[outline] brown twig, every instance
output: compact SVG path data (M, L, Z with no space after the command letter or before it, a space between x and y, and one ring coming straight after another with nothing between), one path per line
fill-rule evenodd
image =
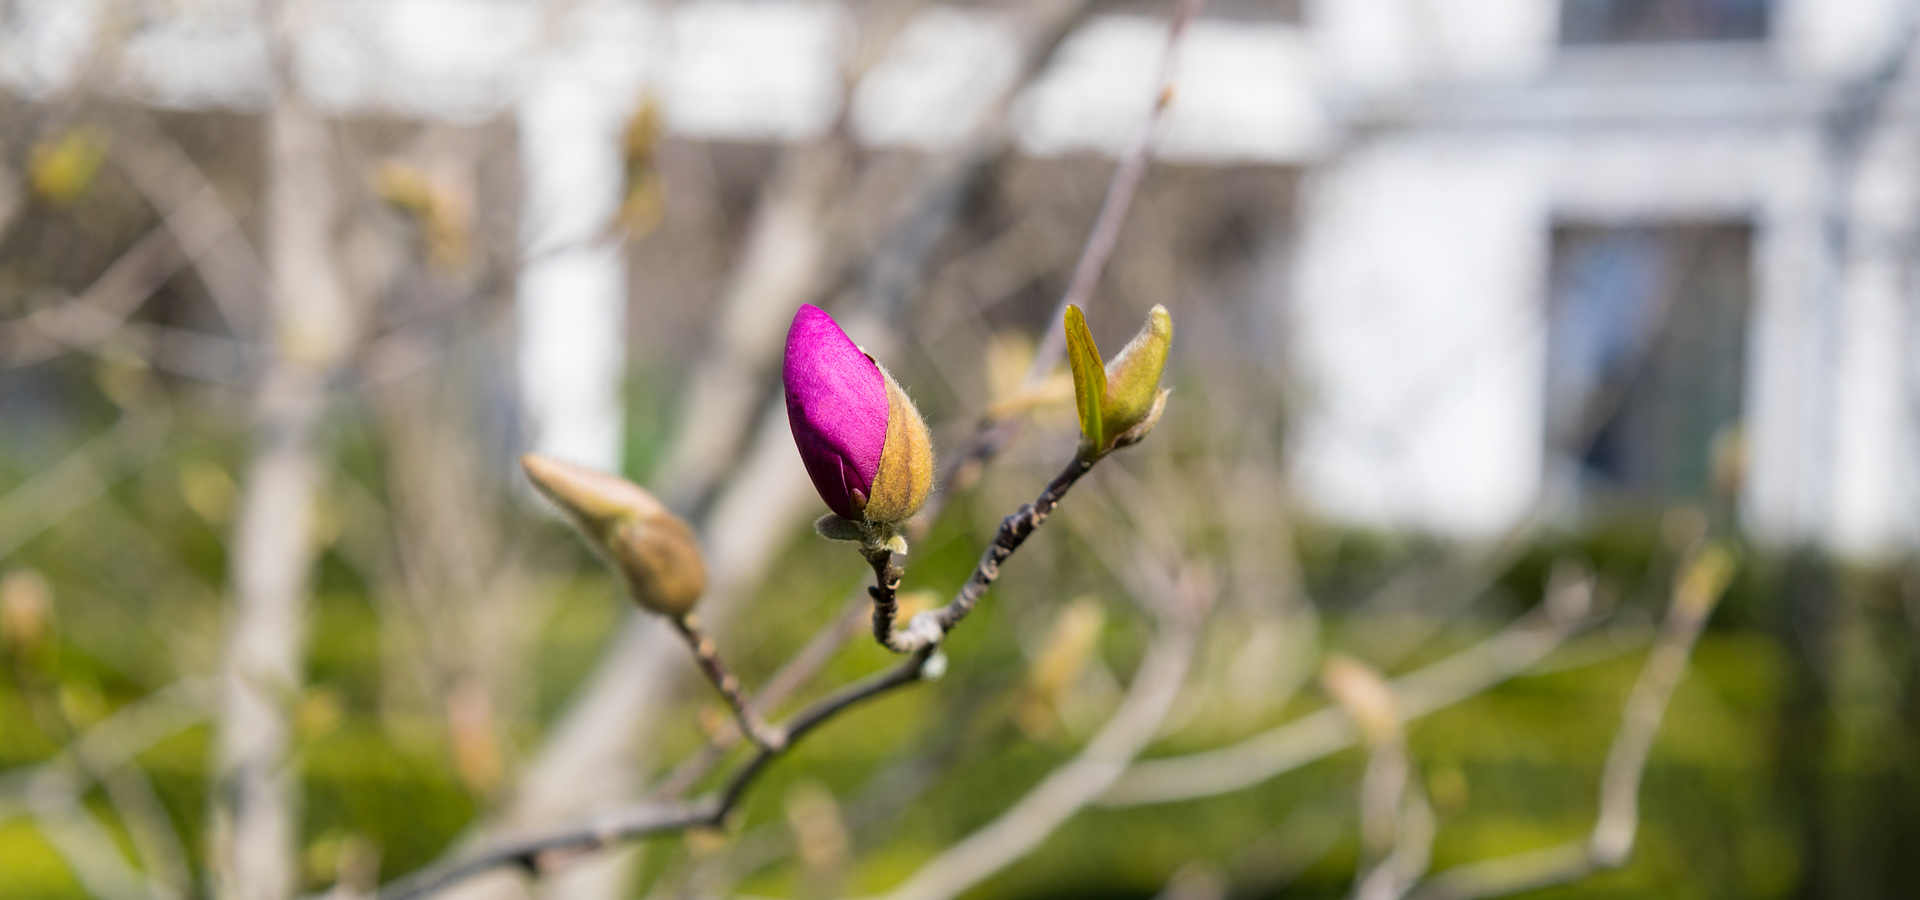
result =
M852 597L840 614L819 629L799 651L777 670L747 703L747 709L762 717L817 674L832 658L840 646L857 634L865 617L867 598L857 595ZM676 800L721 762L741 736L736 728L714 737L704 746L677 765L648 794L658 801Z
M752 708L751 702L739 680L721 660L715 642L702 630L696 615L690 613L672 620L677 631L687 643L701 671L714 686L729 706L743 732L757 745L765 749L777 749L781 746L782 736L768 729Z
M819 700L773 730L782 738L776 748L761 746L716 793L697 801L641 804L591 819L578 825L541 835L503 843L470 858L408 876L379 894L380 900L410 900L428 895L480 873L504 866L515 866L538 873L544 860L595 851L616 843L657 834L703 828L721 828L762 772L808 733L850 708L920 679L924 665L932 654L930 649L914 654L895 667Z
M897 612L897 593L904 574L903 568L892 563L893 553L883 547L866 552L866 557L874 572L875 584L867 589L873 602L872 623L872 632L875 639L881 646L905 652L910 648L903 649L894 647L894 624Z
M1092 461L1076 457L1042 492L1033 503L1027 504L1004 518L992 543L987 547L969 580L946 605L938 609L917 614L903 631L891 631L891 613L886 616L887 629L883 634L881 616L876 604L875 637L886 647L899 653L913 653L935 645L969 614L999 575L1001 566L1048 517L1070 488L1093 467ZM882 574L883 561L874 566L883 586L898 567L886 566L886 575ZM875 590L876 601L892 589ZM894 577L891 588L897 588L898 580Z

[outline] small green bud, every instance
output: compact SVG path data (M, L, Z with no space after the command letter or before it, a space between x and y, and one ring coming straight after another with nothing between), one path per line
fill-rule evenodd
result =
M643 488L625 479L537 454L526 454L520 462L535 487L565 514L587 539L588 544L620 575L632 600L649 611L676 618L689 614L706 587L705 565L692 529Z
M1094 460L1112 450L1139 442L1153 429L1163 412L1169 390L1158 387L1172 339L1171 317L1163 305L1154 306L1144 327L1109 363L1104 364L1079 308L1069 305L1065 320L1069 364L1073 377L1082 434L1080 455Z

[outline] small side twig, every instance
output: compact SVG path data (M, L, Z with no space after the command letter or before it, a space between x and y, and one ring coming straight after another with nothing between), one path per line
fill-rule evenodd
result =
M758 746L768 749L777 749L784 744L785 736L768 728L754 711L741 683L719 657L716 643L702 631L697 615L689 614L672 620L677 631L687 643L700 669L722 696L735 716L744 734Z
M775 672L748 701L747 708L758 716L764 716L820 671L831 659L840 646L857 634L864 619L866 598L854 596L842 612L819 629L806 645ZM739 740L740 734L736 727L715 736L699 750L685 758L648 793L656 800L677 800L722 761Z

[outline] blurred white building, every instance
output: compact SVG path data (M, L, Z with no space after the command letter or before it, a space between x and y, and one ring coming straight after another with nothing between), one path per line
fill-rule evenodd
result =
M1764 536L1874 554L1916 543L1916 323L1911 315L1916 228L1915 101L1901 58L1913 35L1909 5L1891 0L1313 0L1237 4L1191 29L1160 155L1189 162L1286 167L1304 176L1288 295L1254 301L1286 304L1290 363L1304 389L1293 454L1302 496L1329 516L1359 524L1489 536L1539 514L1701 498L1744 458L1738 493L1743 520ZM644 96L659 98L668 128L687 137L788 142L818 135L848 102L858 136L875 145L941 148L965 136L987 89L1014 77L1014 38L1006 12L977 6L925 8L862 83L843 91L838 61L849 32L845 8L811 0L529 3L501 0L317 0L306 7L291 66L302 90L331 109L457 120L516 117L524 166L521 385L542 448L607 468L620 460L623 286L619 253L596 240L620 188L619 127ZM1019 146L1031 155L1118 151L1144 112L1163 40L1164 18L1104 14L1079 29L1014 111ZM267 55L247 2L158 3L111 62L113 89L163 107L250 107L265 102ZM0 22L0 86L29 97L50 96L97 59L89 50L107 4L93 0L16 0Z
M1315 399L1298 444L1299 484L1320 506L1364 521L1494 533L1543 506L1549 514L1627 494L1660 499L1706 494L1716 438L1724 455L1746 450L1740 504L1747 525L1775 541L1816 539L1855 553L1911 546L1915 537L1915 400L1913 92L1898 68L1913 36L1909 5L1886 0L1481 0L1440 4L1345 0L1319 4L1314 29L1325 96L1346 136L1339 151L1313 162L1294 303L1298 365Z

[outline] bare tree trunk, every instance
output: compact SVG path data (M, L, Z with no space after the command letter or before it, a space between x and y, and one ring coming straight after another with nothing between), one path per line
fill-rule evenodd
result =
M288 95L267 116L268 187L267 252L273 352L255 400L255 431L239 515L229 542L233 608L224 668L213 799L213 864L217 896L250 900L282 900L297 890L299 784L291 762L290 712L304 685L306 597L313 563L312 510L324 468L316 434L325 406L325 379L342 356L349 337L349 311L331 259L335 198L329 172L329 137L326 124L306 103Z

